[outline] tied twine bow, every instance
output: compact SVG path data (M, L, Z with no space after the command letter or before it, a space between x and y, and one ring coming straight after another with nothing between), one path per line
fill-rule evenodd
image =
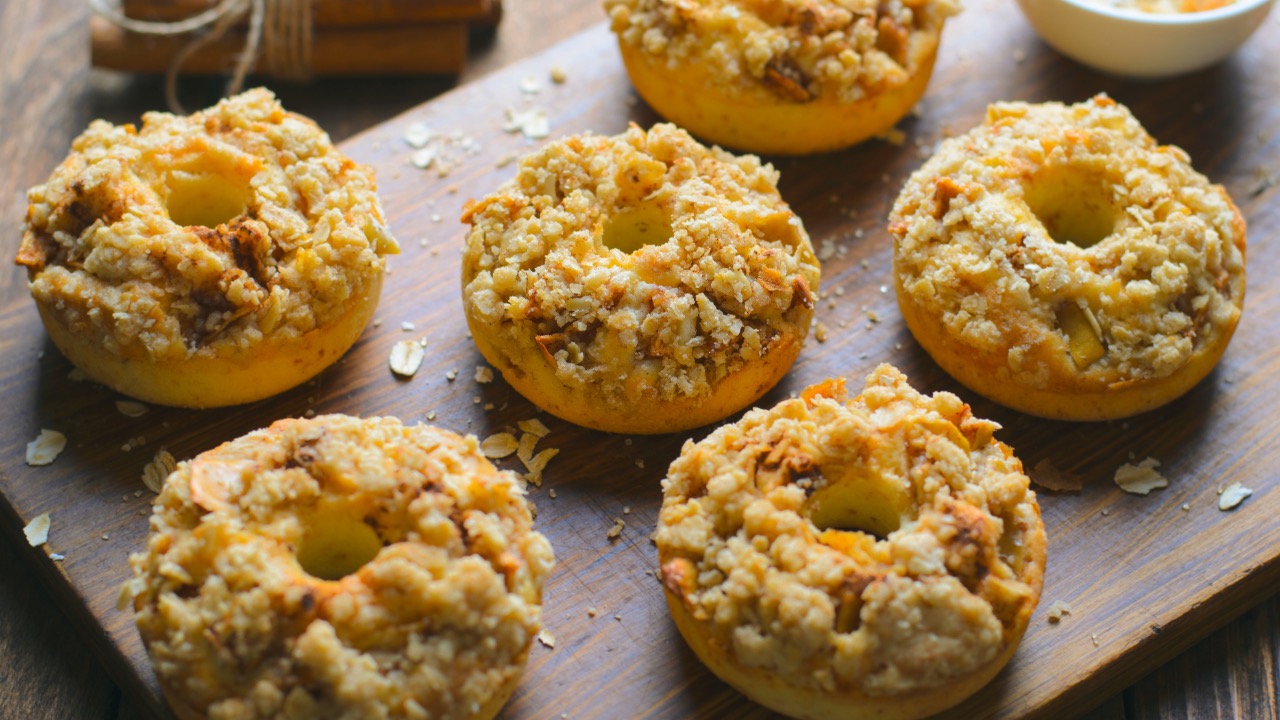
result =
M248 33L244 49L237 58L226 92L227 96L238 93L243 85L244 78L260 58L265 74L290 79L306 79L310 76L313 27L310 0L221 0L214 6L192 17L172 22L143 21L128 17L107 4L107 0L88 0L92 10L109 21L126 30L144 35L159 36L181 35L206 30L203 34L196 36L174 56L165 74L165 91L166 101L171 111L180 114L186 114L177 98L177 78L182 66L190 56L206 45L216 41L247 14L248 18Z

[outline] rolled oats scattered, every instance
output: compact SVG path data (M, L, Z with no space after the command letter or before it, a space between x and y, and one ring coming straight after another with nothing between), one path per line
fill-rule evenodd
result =
M483 440L480 445L480 451L486 457L493 459L505 458L516 452L518 445L514 435L504 432L491 435Z
M154 493L159 494L163 487L166 478L176 468L177 462L171 453L162 448L156 454L152 460L143 468L142 480L147 489Z
M554 636L550 631L543 629L537 636L538 641L549 649L554 649L556 641Z
M26 463L31 466L42 466L51 464L66 447L67 441L66 436L56 430L42 429L37 437L26 445Z
M1124 491L1131 494L1148 495L1152 490L1167 487L1169 481L1154 469L1160 465L1158 460L1148 457L1136 465L1125 463L1116 470L1114 478L1115 483Z
M1252 490L1244 486L1238 482L1233 482L1224 489L1219 497L1218 504L1219 509L1223 511L1229 511L1237 506L1252 494Z
M547 436L551 431L539 420L534 418L532 419L518 421L517 425L522 432L534 435L540 438Z
M479 365L475 368L474 377L475 382L482 384L491 383L494 379L494 372L488 367L483 365Z
M139 402L127 400L118 400L115 404L118 411L127 417L134 418L139 418L146 414L149 410L147 406Z
M504 131L510 133L520 132L528 139L540 139L549 136L549 121L546 111L541 108L534 107L525 110L506 109L507 122L502 126Z
M33 547L38 547L46 543L51 525L51 519L49 513L44 513L32 519L24 526L23 531L30 546Z
M425 350L421 342L412 340L402 340L393 345L389 359L389 366L393 373L406 377L411 377L418 371L424 358Z

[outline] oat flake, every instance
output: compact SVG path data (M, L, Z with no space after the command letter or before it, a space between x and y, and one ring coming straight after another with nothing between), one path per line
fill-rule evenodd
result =
M28 542L31 547L39 547L47 542L51 521L49 513L44 513L34 518L24 526L23 530Z
M537 639L545 646L552 649L555 647L556 640L553 634L545 629L538 633Z
M144 466L142 480L147 489L158 495L161 491L168 475L176 468L177 463L172 454L162 448L156 454L151 462Z
M42 429L37 437L26 445L26 463L31 466L42 466L51 464L66 447L67 441L66 436L56 430Z
M393 345L389 359L389 367L395 374L405 377L411 377L418 371L424 358L425 350L421 342L412 340L402 340Z
M1149 457L1135 465L1126 463L1117 468L1114 478L1115 483L1124 491L1131 494L1148 495L1152 490L1167 487L1169 481L1154 469L1160 465L1159 460Z
M1219 510L1226 511L1232 510L1252 494L1252 490L1244 486L1238 482L1234 482L1226 487L1222 492L1219 498L1218 504Z
M505 432L492 435L481 442L479 447L482 454L486 457L492 459L504 458L516 452L518 445L514 435Z
M146 414L149 410L147 406L139 402L126 400L120 400L115 403L116 407L119 412L127 417L134 418L139 418Z

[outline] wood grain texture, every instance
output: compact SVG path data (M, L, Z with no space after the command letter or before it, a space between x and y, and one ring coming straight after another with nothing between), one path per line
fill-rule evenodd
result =
M1259 170L1275 172L1280 161L1278 79L1267 72L1280 57L1274 23L1224 66L1167 83L1129 84L1087 72L1049 52L1005 6L978 2L948 28L942 59L920 118L903 123L910 139L904 147L875 143L824 158L779 161L785 193L817 241L845 248L825 264L823 288L846 290L820 305L819 317L832 331L826 344L811 343L790 375L765 403L835 372L858 377L884 358L902 367L923 390L954 390L1006 426L1001 435L1031 467L1044 457L1085 480L1082 494L1041 498L1052 544L1043 606L1010 669L953 717L1071 716L1097 704L1276 590L1278 548L1275 414L1269 401L1280 387L1275 354L1277 293L1267 282L1280 268L1264 249L1280 224L1274 189L1261 188ZM947 130L959 132L977 122L987 101L1006 98L1080 100L1101 89L1129 105L1158 138L1188 148L1198 168L1229 188L1251 224L1250 285L1244 321L1222 367L1169 409L1123 423L1080 425L1032 420L976 399L940 373L902 328L891 293L884 216L905 175L922 161L914 141L928 148ZM512 174L495 160L529 148L525 140L499 132L504 108L540 105L550 110L555 134L587 129L615 133L631 118L646 125L655 119L631 95L609 38L598 29L551 52L443 98L345 144L351 155L378 168L385 204L406 252L395 263L376 326L338 365L307 386L254 406L200 413L159 409L136 421L115 414L110 391L65 380L69 367L47 343L16 275L0 289L0 391L6 399L0 440L0 520L13 526L41 511L55 512L51 548L69 557L59 566L38 555L35 564L73 616L99 622L108 635L88 635L109 660L143 714L158 710L150 675L129 618L113 609L126 553L142 545L142 501L130 499L143 464L161 444L183 458L281 417L317 412L391 413L413 422L435 411L439 425L482 435L536 412L501 382L479 387L468 379L480 359L464 332L457 297L458 216L464 199L481 195ZM658 482L683 437L622 439L547 420L554 433L543 443L563 448L534 499L561 561L547 593L546 624L558 638L556 650L535 647L526 679L503 717L771 717L707 675L667 621L647 536L656 518ZM414 120L478 139L480 155L464 155L448 178L412 169L400 134ZM1146 499L1122 495L1109 476L1130 454L1159 457L1173 485ZM413 381L395 382L384 362L402 321L412 321L429 342L429 364ZM42 427L57 427L73 439L67 453L47 469L22 465L22 446ZM1256 494L1231 515L1215 509L1216 487L1227 479L1245 482ZM552 63L569 68L570 82L527 99L519 93L520 78L545 76ZM1234 626L1268 644L1274 698L1275 623L1250 626L1247 615ZM1044 623L1044 610L1056 599L1071 603L1074 613L1056 627ZM1248 698L1226 697L1214 712L1253 718ZM1117 717L1153 717L1138 688ZM627 519L627 529L615 544L604 537L615 516ZM1149 681L1154 697L1174 698L1157 674ZM141 433L148 439L143 449L124 452L120 446ZM1196 673L1214 688L1238 682ZM1240 657L1222 633L1221 656ZM456 366L460 378L449 383L443 372ZM866 309L884 320L868 327Z

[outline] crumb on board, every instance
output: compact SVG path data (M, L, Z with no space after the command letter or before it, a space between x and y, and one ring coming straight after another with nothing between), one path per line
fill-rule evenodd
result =
M612 527L607 531L607 537L610 541L615 540L619 537L626 526L626 522L620 518L614 518Z
M537 637L540 643L550 649L555 647L556 640L554 636L550 631L544 629L538 633Z
M1163 488L1168 486L1168 480L1155 470L1160 464L1159 460L1149 457L1136 464L1125 463L1116 470L1114 478L1115 483L1125 492L1145 496L1155 489Z
M556 64L549 69L549 76L552 82L558 85L563 84L568 80L568 74L565 68L562 65Z
M495 376L491 368L483 365L477 365L475 369L473 377L475 381L480 384L487 384L493 382Z
M1047 616L1048 622L1052 624L1057 624L1066 616L1071 614L1071 608L1069 604L1060 600L1056 600L1049 608Z

